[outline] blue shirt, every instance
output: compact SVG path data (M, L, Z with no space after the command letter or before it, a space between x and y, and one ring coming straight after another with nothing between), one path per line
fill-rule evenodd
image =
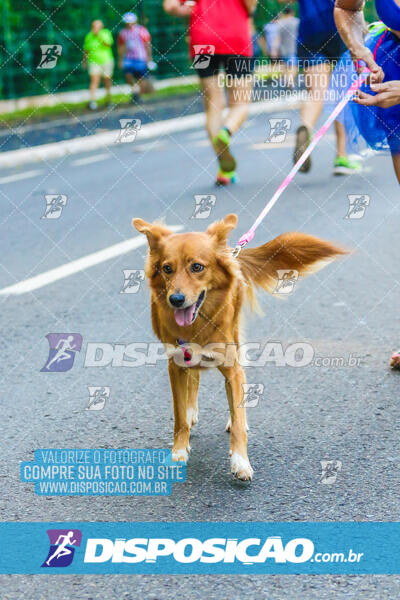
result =
M303 41L315 39L315 34L319 38L326 34L334 34L337 30L334 20L334 10L335 0L299 0L299 13L300 17L299 34L299 39Z

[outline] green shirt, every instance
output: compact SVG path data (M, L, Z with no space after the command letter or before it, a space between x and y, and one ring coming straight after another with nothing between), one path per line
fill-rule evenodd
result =
M107 29L103 29L96 35L91 32L86 35L84 41L84 49L88 54L88 62L101 65L113 60L113 56L111 46L113 43L113 38L111 32Z

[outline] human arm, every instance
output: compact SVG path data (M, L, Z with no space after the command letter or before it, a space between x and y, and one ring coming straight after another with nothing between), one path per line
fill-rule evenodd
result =
M106 29L102 29L99 33L100 40L103 45L108 47L112 46L114 42L113 37L110 31Z
M363 61L371 71L371 82L377 83L382 81L384 77L383 69L377 64L371 51L365 47L364 40L365 23L363 10L364 8L364 0L336 0L335 4L334 13L335 22L340 35L350 52L353 61ZM356 70L361 71L362 65Z
M257 0L243 0L243 4L244 4L248 14L252 16L255 11L257 6Z
M85 36L84 42L83 45L83 51L82 64L82 68L85 69L87 68L87 64L88 54L89 54L87 48L87 37L89 36Z
M145 43L145 47L147 56L147 63L152 62L152 50L151 43L150 41Z
M140 32L143 43L145 48L147 59L147 63L152 62L152 54L151 37L150 32L144 27L142 27Z
M123 69L122 68L123 64L123 58L125 54L126 50L126 45L125 38L122 31L121 31L118 37L117 52L118 50L118 62L119 68Z
M187 17L191 15L193 7L192 5L184 4L181 3L180 0L164 0L163 5L164 11L169 14L173 16L183 17Z

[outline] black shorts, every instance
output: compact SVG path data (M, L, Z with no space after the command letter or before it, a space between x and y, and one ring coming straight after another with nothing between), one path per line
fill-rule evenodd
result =
M223 69L226 74L238 77L251 74L253 71L254 65L254 61L253 57L237 55L225 55L219 54L209 55L201 54L194 57L192 64L200 78L210 77L216 75Z
M336 63L340 58L346 49L344 44L338 33L330 34L314 35L312 39L303 40L299 39L297 47L297 54L300 68L312 67L325 62Z

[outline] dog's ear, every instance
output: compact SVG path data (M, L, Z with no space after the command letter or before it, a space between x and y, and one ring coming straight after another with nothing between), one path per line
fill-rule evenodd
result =
M236 227L238 219L237 215L232 213L226 216L223 220L212 223L207 229L206 233L215 239L218 245L225 245L227 241L227 238L230 232Z
M141 233L145 234L147 237L149 246L151 250L156 249L159 245L160 240L164 237L171 235L172 232L169 229L158 223L149 223L140 218L136 218L132 220L132 225Z

